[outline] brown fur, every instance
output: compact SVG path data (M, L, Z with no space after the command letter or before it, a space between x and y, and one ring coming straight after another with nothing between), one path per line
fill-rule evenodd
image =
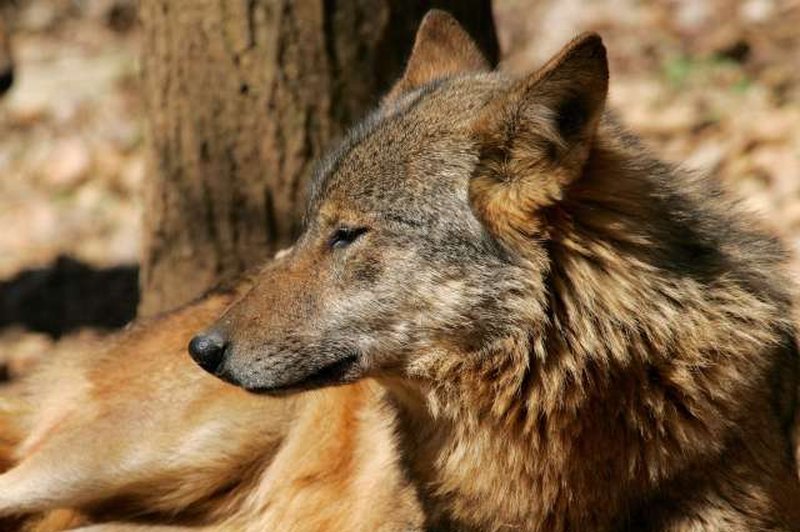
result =
M709 179L691 176L657 161L604 110L608 79L605 49L596 35L578 37L540 71L518 81L489 71L464 32L444 14L434 13L422 25L405 76L378 110L320 166L309 208L308 227L292 251L254 276L252 288L206 331L226 340L218 366L207 368L230 383L277 398L250 396L190 370L180 354L190 329L209 322L234 296L214 296L125 333L116 348L53 372L75 395L44 403L28 429L19 464L0 478L0 515L68 506L86 513L91 522L119 520L240 530L420 528L470 530L797 530L800 519L800 486L789 436L798 392L798 358L782 249ZM178 445L185 450L176 464L166 459Z

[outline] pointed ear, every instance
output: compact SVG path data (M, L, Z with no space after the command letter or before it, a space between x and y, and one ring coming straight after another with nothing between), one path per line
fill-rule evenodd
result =
M537 72L515 83L487 107L475 125L475 135L482 151L480 169L471 183L470 192L474 207L490 227L496 224L499 231L516 229L526 234L536 231L535 212L560 200L564 187L582 175L605 104L608 87L608 67L605 47L597 34L583 34L572 41Z
M456 19L446 12L434 9L427 13L420 24L412 51L403 75L386 96L384 101L392 101L402 94L441 78L471 72L490 71L490 65L479 49L477 45Z

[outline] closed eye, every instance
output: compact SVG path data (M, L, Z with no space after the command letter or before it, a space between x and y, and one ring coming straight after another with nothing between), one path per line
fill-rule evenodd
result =
M347 247L369 230L365 227L358 227L354 228L348 227L340 227L334 231L330 238L328 243L330 248L334 249Z

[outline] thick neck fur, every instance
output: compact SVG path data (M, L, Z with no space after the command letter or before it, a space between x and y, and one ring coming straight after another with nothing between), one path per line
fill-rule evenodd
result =
M477 354L454 353L418 382L388 383L400 407L411 476L421 485L432 525L462 529L601 530L625 525L640 505L697 468L719 460L748 427L748 413L769 408L768 383L775 357L770 355L788 336L789 303L779 284L780 249L772 241L746 227L708 182L682 175L647 157L636 143L605 122L583 175L567 192L561 202L543 213L547 247L533 254L530 261L531 291L519 307L530 316L530 327L518 329Z

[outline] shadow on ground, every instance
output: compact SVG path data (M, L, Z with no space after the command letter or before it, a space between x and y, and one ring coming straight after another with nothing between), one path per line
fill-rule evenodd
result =
M111 329L123 326L134 318L139 298L138 283L138 266L128 265L97 269L74 259L61 256L51 265L45 268L25 270L12 279L0 283L0 329L14 325L35 331L46 333L55 338L78 329L88 327L104 329Z

